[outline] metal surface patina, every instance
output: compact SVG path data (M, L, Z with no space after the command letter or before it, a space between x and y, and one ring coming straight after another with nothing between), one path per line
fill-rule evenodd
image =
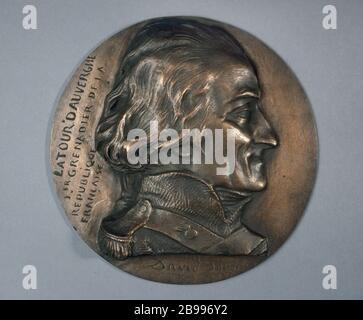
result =
M86 57L69 82L59 102L54 119L50 148L51 166L57 192L72 225L91 248L118 268L150 280L173 283L203 283L221 280L248 270L264 260L279 248L292 231L302 214L313 186L317 161L317 138L314 120L308 100L298 81L286 64L270 49L252 35L228 25L207 19L187 17L172 17L149 20L130 27L108 39Z

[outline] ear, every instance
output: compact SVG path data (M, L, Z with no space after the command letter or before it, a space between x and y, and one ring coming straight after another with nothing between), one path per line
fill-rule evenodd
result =
M185 90L181 99L181 108L180 112L185 116L187 116L192 113L195 109L201 102L204 95L204 93L200 92L194 92L190 89L186 89L188 90Z
M206 110L207 112L206 103L206 94L205 90L199 90L195 91L188 89L184 94L182 98L181 105L181 110L180 111L182 115L182 121L184 128L199 128L206 117Z
M187 89L183 94L181 101L181 109L182 109L184 114L189 114L190 110L191 111L193 104L193 100L192 93L190 89Z

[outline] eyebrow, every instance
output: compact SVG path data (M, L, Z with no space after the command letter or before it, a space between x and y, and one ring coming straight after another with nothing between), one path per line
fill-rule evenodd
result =
M236 97L235 98L235 99L247 97L258 98L260 98L260 93L257 91L249 89L245 89L247 90L244 90L238 93Z
M254 90L248 89L241 91L233 98L228 102L231 103L232 103L240 99L244 99L249 98L259 99L260 98L260 94Z

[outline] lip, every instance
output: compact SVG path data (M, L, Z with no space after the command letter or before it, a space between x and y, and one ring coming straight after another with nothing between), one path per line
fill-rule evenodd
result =
M255 164L262 163L263 161L262 156L255 155L251 155L248 160L249 163L253 163Z
M251 174L255 173L256 171L259 172L261 171L263 165L263 161L262 157L253 155L255 156L251 156L249 160L249 170Z
M253 171L259 171L261 170L264 163L262 154L262 150L258 148L259 149L251 149L245 152L245 153L244 157L243 155L245 167L247 171L248 176L252 176L253 175Z

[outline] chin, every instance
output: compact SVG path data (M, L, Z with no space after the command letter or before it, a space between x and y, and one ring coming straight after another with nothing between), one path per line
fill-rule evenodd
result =
M251 166L249 172L245 175L245 179L246 189L248 190L257 192L265 189L267 185L267 181L266 177L264 173L264 168L261 161L261 164L257 166Z
M251 181L250 185L248 189L251 191L255 191L256 192L264 190L266 188L267 182L265 178L264 177L260 177L259 179Z
M247 177L246 176L245 182L244 184L239 186L240 191L244 191L257 192L261 191L265 189L267 185L267 181L265 177L261 175L262 176L255 177L257 176Z

